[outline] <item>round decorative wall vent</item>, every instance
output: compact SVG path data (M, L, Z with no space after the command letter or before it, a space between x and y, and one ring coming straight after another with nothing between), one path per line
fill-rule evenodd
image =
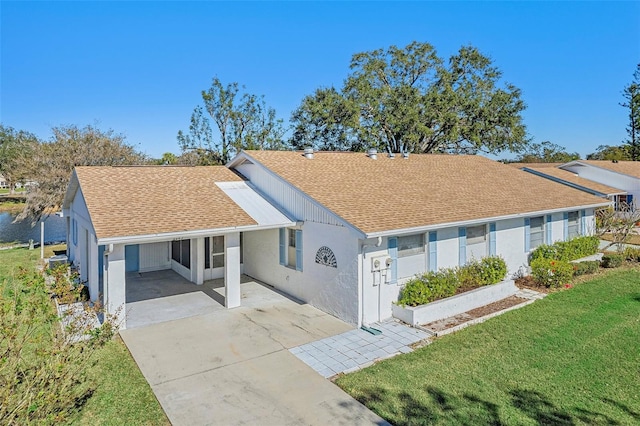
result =
M334 253L329 247L323 246L318 249L316 254L315 261L316 263L330 267L337 268L337 262Z

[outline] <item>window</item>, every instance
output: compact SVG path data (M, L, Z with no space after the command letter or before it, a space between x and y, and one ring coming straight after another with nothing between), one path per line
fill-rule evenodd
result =
M567 239L571 239L576 237L580 235L580 225L579 218L580 216L578 211L573 212L569 212L567 216Z
M172 241L172 259L188 269L190 268L190 239L184 240L176 240Z
M296 264L296 229L288 229L288 240L287 261L287 265L291 267L295 268Z
M294 268L298 271L302 271L302 265L303 261L302 252L302 230L295 229L279 228L279 261L280 265L286 266Z
M467 227L466 230L466 245L482 244L486 243L486 225L479 225L481 226Z
M224 267L225 254L224 253L224 236L216 236L212 237L213 243L213 249L211 253L213 262L213 268Z
M541 245L544 244L544 216L537 217L530 218L530 251Z
M424 238L424 234L419 234L407 236L399 237L397 242L398 246L398 257L404 257L424 253L425 249Z

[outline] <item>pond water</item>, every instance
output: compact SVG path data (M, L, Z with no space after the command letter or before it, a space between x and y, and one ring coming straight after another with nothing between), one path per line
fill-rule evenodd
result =
M28 243L29 239L33 239L38 244L40 240L40 225L39 221L33 228L29 220L16 223L12 223L15 217L9 213L0 213L0 242L12 242L17 241L23 243ZM64 242L66 239L66 219L52 214L45 219L45 243Z

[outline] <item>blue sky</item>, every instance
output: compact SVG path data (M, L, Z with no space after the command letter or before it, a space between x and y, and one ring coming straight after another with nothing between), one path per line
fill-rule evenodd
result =
M414 40L433 44L441 56L447 57L468 43L477 47L503 71L504 79L520 88L528 106L523 119L534 142L549 140L584 156L602 144L620 144L625 137L626 112L619 104L623 87L631 81L636 64L640 62L640 2L163 2L1 2L0 122L48 138L52 126L64 124L93 124L125 134L128 142L156 158L164 152L179 152L175 134L181 129L188 129L190 114L200 101L200 91L209 87L212 77L245 85L248 92L265 96L266 101L286 121L305 95L322 86L340 86L347 75L350 58L355 53L396 45L404 46Z

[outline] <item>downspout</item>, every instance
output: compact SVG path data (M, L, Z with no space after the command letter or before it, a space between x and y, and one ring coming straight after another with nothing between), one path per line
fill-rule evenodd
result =
M378 236L375 245L369 244L363 244L361 250L362 265L361 267L360 282L361 286L360 287L361 298L360 303L360 314L359 325L360 327L364 325L364 314L365 282L364 277L365 271L365 267L366 253L365 249L368 247L380 247L382 244L382 237ZM380 301L377 302L380 303Z

